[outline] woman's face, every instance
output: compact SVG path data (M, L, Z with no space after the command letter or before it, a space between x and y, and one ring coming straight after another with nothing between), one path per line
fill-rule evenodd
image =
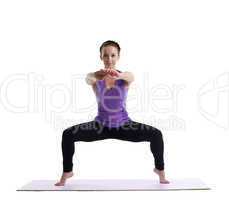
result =
M116 62L119 60L119 56L117 48L112 46L105 46L107 47L103 47L101 53L100 57L104 64L105 68L111 68L115 69Z

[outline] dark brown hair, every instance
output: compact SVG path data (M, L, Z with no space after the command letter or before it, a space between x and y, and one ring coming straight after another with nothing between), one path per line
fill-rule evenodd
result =
M111 40L106 40L108 41L103 42L101 46L100 47L100 53L102 53L102 49L103 47L112 46L117 48L118 52L119 55L121 50L121 49L119 44L115 41Z

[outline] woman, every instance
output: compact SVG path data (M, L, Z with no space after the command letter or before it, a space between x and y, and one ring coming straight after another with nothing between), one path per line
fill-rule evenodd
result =
M62 137L63 172L60 180L54 185L61 186L65 185L67 179L73 176L73 166L72 159L75 149L74 142L81 141L89 142L98 140L109 139L117 139L135 142L150 141L150 149L154 157L155 166L154 171L159 177L159 182L165 184L170 182L165 178L164 167L164 157L163 159L164 146L162 134L160 130L152 126L134 121L128 116L128 112L126 110L126 100L128 88L134 80L134 75L130 72L122 72L116 69L116 64L120 57L120 47L118 43L114 41L108 40L101 45L100 50L100 57L104 64L105 68L95 72L87 74L86 81L89 85L91 85L95 93L98 105L98 113L94 120L87 122L75 125L64 130Z

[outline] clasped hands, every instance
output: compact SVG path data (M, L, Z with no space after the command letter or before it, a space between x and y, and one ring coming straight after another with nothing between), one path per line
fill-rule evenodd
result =
M107 77L113 79L118 79L119 78L121 73L114 69L108 68L110 69L101 69L100 68L99 73L105 77Z

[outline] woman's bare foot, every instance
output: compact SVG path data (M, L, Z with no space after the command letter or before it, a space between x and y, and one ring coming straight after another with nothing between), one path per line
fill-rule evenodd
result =
M170 183L167 179L166 181L164 170L159 170L155 168L154 167L154 171L159 177L160 183L165 184L169 184Z
M74 175L72 171L70 172L64 172L61 177L60 181L55 184L55 186L64 186L67 179L73 176Z

